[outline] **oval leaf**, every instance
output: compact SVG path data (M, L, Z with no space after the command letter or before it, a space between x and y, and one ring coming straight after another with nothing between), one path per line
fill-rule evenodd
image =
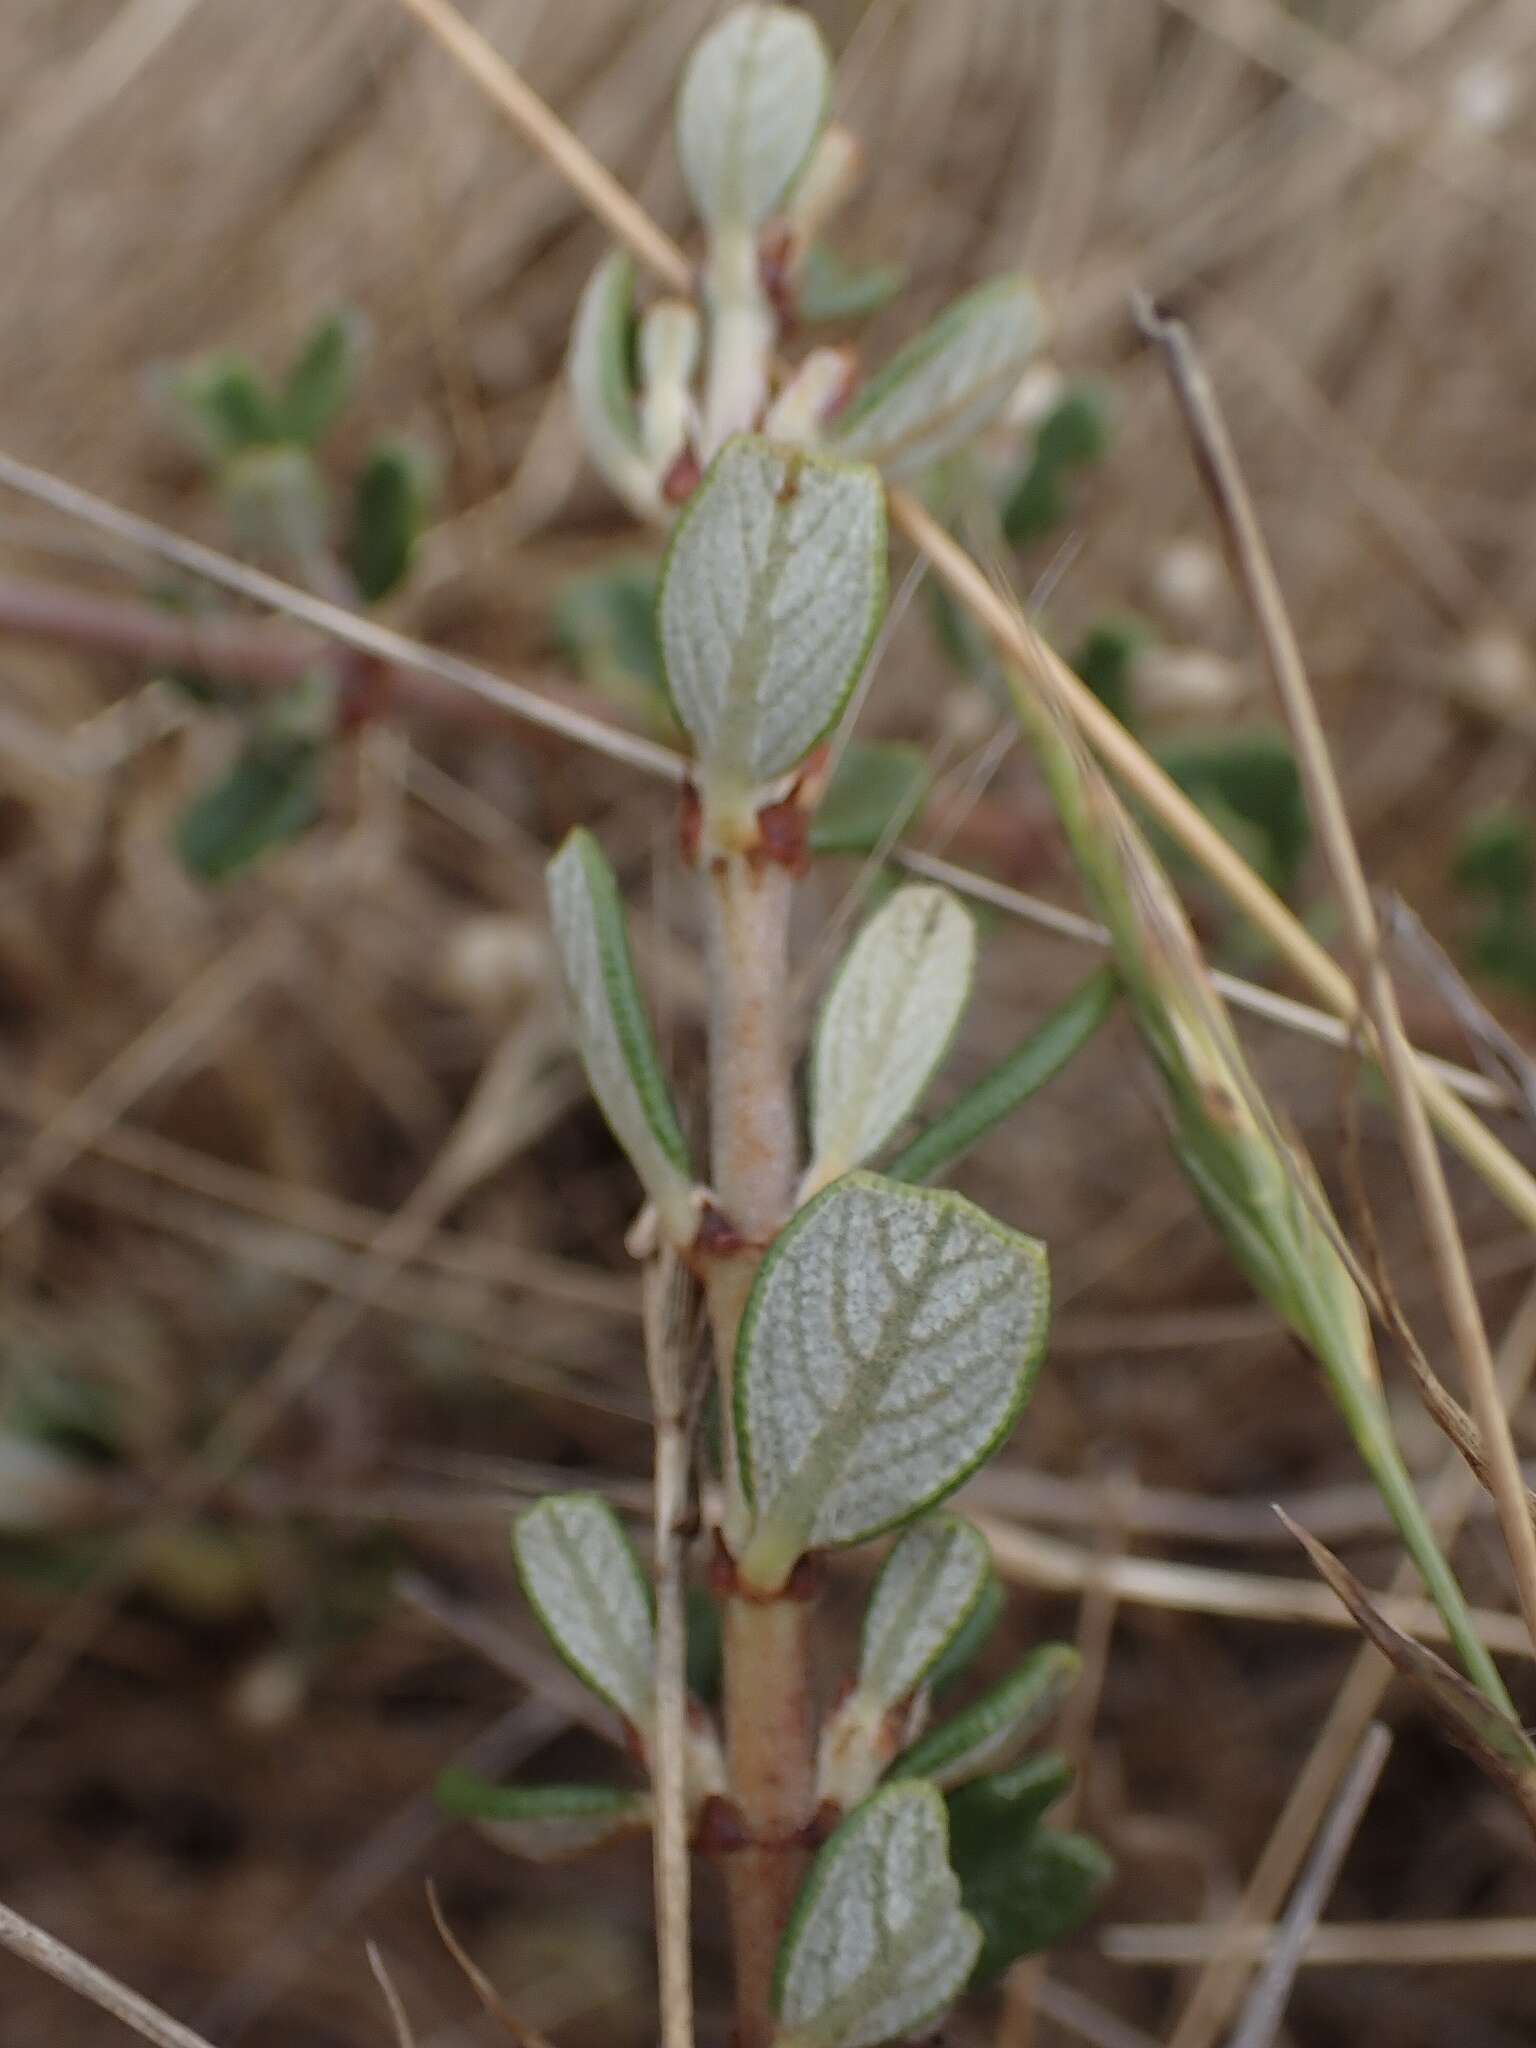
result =
M267 853L303 835L320 815L327 749L323 739L260 730L251 736L224 777L196 798L181 815L176 828L176 846L182 862L193 875L205 882L224 882Z
M287 437L312 447L325 435L348 400L355 383L367 329L359 314L344 310L323 318L309 334L287 373L280 401L282 427Z
M948 1048L968 998L975 965L976 929L972 918L950 891L920 882L899 888L861 929L830 989L818 1024L812 1060L812 1187L819 1186L878 1152L917 1103Z
M754 1282L741 1325L736 1361L737 1437L744 1489L754 1511L753 1531L739 1566L744 1577L766 1590L778 1588L806 1549L857 1542L908 1518L952 1490L1002 1440L1022 1405L1043 1348L1049 1309L1045 1249L950 1192L906 1188L861 1171L844 1177L798 1212L770 1249Z
M947 1650L983 1596L992 1570L986 1541L974 1526L951 1515L930 1515L903 1534L887 1558L872 1593L863 1628L858 1687L890 1707L912 1694Z
M633 1726L644 1732L651 1720L653 1687L653 1623L649 1588L633 1547L612 1509L594 1494L571 1494L547 1498L513 1522L513 1550L525 1594L556 1649L581 1679Z
M1010 395L1041 342L1044 321L1038 297L1026 279L1011 276L995 280L964 295L892 359L841 415L828 438L841 453L873 462L892 475L904 475L925 467L965 442Z
M578 429L590 459L615 491L642 517L653 517L658 508L658 481L644 454L637 395L634 384L634 263L627 255L613 251L599 263L583 291L573 323L566 372Z
M657 625L668 688L681 722L692 737L707 781L740 792L770 781L797 764L835 722L862 667L884 609L886 586L885 498L875 472L743 436L723 448L677 524L663 566Z
M824 123L830 84L830 67L821 36L809 16L797 8L749 4L732 10L696 47L684 73L677 106L677 150L685 182L699 216L713 226L754 228L769 216L803 166Z
M635 977L614 875L590 833L577 828L569 836L547 870L552 922L574 1018L575 1034L593 1093L669 1231L680 1242L691 1241L694 1225L692 1178L686 1152Z
M1014 1841L968 1873L961 1890L965 1907L982 1931L982 1946L971 1978L974 1985L989 1983L1019 1958L1057 1946L1084 1923L1113 1874L1112 1861L1096 1841L1082 1834L1045 1827Z
M435 1788L438 1805L449 1813L479 1822L481 1831L498 1846L533 1862L565 1861L650 1827L651 1803L645 1794L593 1785L496 1786L461 1768L441 1773Z
M1048 1644L1035 1651L1016 1670L967 1708L931 1732L899 1758L892 1771L893 1778L921 1778L947 1789L1010 1765L1058 1707L1075 1682L1081 1665L1078 1653L1068 1645Z
M377 602L395 590L406 578L431 504L435 481L434 464L423 450L401 440L380 443L370 451L358 475L354 495L351 530L348 539L348 564L361 596L369 603Z
M959 1884L947 1861L947 1818L942 1799L931 1787L913 1784L886 1788L854 1812L823 1845L800 1896L780 1951L775 1987L783 2048L862 2048L918 2033L947 2008L973 1971L980 1947L979 1929L959 1905Z

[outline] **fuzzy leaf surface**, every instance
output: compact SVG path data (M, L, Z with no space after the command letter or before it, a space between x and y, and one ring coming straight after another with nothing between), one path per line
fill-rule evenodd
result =
M580 1493L548 1497L515 1520L512 1535L514 1554L524 1591L552 1643L579 1677L634 1727L644 1730L651 1720L653 1688L653 1620L649 1588L635 1551L612 1509L596 1495Z
M668 689L681 722L693 739L706 781L745 791L770 781L798 763L835 722L858 676L884 610L887 578L884 495L876 472L743 435L726 444L676 524L663 566L657 626Z
M980 1949L979 1929L960 1907L958 1881L948 1863L945 1805L931 1786L912 1784L886 1788L852 1813L822 1847L797 1904L780 1955L775 1987L784 2048L865 2048L918 2033L946 2009L972 1972Z
M664 1222L681 1242L692 1238L692 1180L687 1154L633 970L620 900L613 874L592 835L578 827L569 836L547 870L551 918L574 1018L575 1034L593 1093Z
M1048 1644L1037 1649L1010 1674L980 1698L935 1729L899 1758L891 1774L897 1778L921 1778L948 1789L1009 1765L1060 1704L1075 1681L1081 1664L1077 1652L1068 1645Z
M818 1025L812 1063L812 1182L821 1184L878 1153L918 1102L947 1050L969 997L977 953L975 921L950 892L930 883L901 886L871 917L855 939L829 991Z
M830 65L821 37L811 18L800 9L770 5L743 5L732 10L696 47L685 70L677 103L676 146L685 183L700 218L714 227L756 228L768 217L801 170L823 125L830 86Z
M967 292L908 344L864 388L837 420L828 443L845 455L872 462L889 474L901 477L922 469L964 443L1008 397L1041 344L1044 317L1034 288L1022 277L1004 276Z
M633 365L635 268L632 258L614 251L599 263L581 294L572 328L566 366L567 383L581 440L595 466L625 502L643 518L655 514L657 486L643 449Z
M927 1516L904 1532L887 1557L873 1590L863 1626L858 1687L889 1708L911 1694L945 1653L985 1593L991 1570L990 1554L984 1538L974 1526L949 1514Z
M904 1187L860 1171L842 1178L801 1209L776 1241L758 1271L742 1322L736 1361L737 1442L745 1493L754 1510L753 1532L740 1563L744 1577L769 1590L782 1584L802 1551L857 1542L909 1518L949 1493L1001 1440L1018 1414L1043 1350L1049 1311L1045 1249L949 1192Z

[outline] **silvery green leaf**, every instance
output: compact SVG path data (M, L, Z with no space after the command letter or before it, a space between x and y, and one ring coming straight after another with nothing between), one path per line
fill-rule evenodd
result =
M596 467L625 502L642 517L655 517L659 502L659 483L643 447L638 397L633 384L633 297L635 272L632 258L613 251L598 264L582 293L573 324L566 368L574 412L582 442Z
M591 833L574 829L546 870L552 923L574 1019L575 1034L593 1093L668 1230L680 1242L690 1242L694 1228L693 1183L686 1151L634 975L621 906L613 874Z
M841 414L829 436L829 444L845 454L874 463L898 477L921 469L966 441L1009 396L1040 344L1044 320L1035 289L1021 277L1005 276L966 293L893 358Z
M1018 1414L1043 1349L1049 1311L1045 1249L950 1192L905 1187L859 1171L836 1182L799 1211L773 1244L755 1278L738 1339L735 1382L738 1456L753 1529L738 1566L744 1578L767 1591L778 1588L805 1550L861 1541L916 1514L951 1491L1001 1440Z
M871 917L855 939L829 991L818 1024L812 1058L812 1155L809 1185L820 1186L876 1154L918 1102L948 1048L970 992L976 953L975 921L950 892L933 884L915 883L900 887Z
M770 215L804 164L822 128L830 85L830 66L820 34L810 17L797 8L746 4L733 9L696 47L685 70L677 106L677 148L684 179L699 216L710 225L755 228Z
M577 1493L547 1497L514 1521L512 1535L514 1554L524 1591L555 1647L579 1677L635 1728L645 1731L651 1719L653 1687L653 1620L649 1588L635 1551L612 1509L596 1495Z
M946 1814L942 1798L930 1785L904 1784L880 1791L848 1817L822 1847L797 1903L778 1960L774 1992L781 2026L777 2048L861 2048L917 2034L948 2007L970 1976L980 1950L980 1931L959 1905L959 1883L948 1863Z
M862 1633L858 1687L890 1707L915 1691L952 1642L983 1595L992 1569L986 1541L974 1526L952 1515L936 1514L924 1518L904 1532L883 1564L867 1609Z
M1022 1664L974 1703L932 1731L897 1760L892 1775L901 1779L922 1779L947 1789L1011 1764L1064 1699L1077 1679L1081 1659L1071 1646L1048 1643L1034 1652Z
M506 1851L535 1862L565 1861L651 1826L651 1801L646 1794L587 1784L523 1786L496 1786L463 1769L444 1770L434 1787L438 1805L449 1813L478 1822L483 1834Z
M800 761L836 720L864 663L884 608L886 585L884 492L874 471L743 436L726 444L674 528L663 566L657 625L668 687L679 718L693 738L707 786L743 794L781 775Z

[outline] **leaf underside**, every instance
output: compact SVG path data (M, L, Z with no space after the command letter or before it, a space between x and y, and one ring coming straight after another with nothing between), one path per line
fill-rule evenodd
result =
M1043 1246L1002 1227L958 1195L907 1188L860 1171L841 1178L799 1212L772 1247L753 1285L737 1346L736 1390L739 1457L755 1528L741 1562L744 1576L765 1586L780 1585L803 1550L860 1541L907 1518L947 1494L993 1448L1013 1423L1043 1349L1048 1310L1048 1278Z
M822 1848L797 1904L782 1947L776 1981L776 2001L786 2040L812 2048L866 2048L915 2033L945 2010L973 1970L980 1946L979 1930L959 1906L959 1885L948 1863L946 1814L934 1788L915 1784L888 1788L854 1811Z
M704 781L744 792L772 781L797 764L834 724L859 674L884 609L886 588L884 496L876 473L862 466L836 462L749 436L728 441L676 524L663 566L657 627L667 685L677 716L694 741Z
M948 890L920 882L899 888L871 917L856 938L828 994L817 1028L812 1067L812 1178L819 1182L868 1160L884 1146L919 1100L949 1047L969 995L976 953L975 922Z
M645 1729L651 1717L653 1677L653 1626L649 1590L633 1548L612 1509L594 1494L572 1494L546 1498L513 1523L513 1548L524 1591L555 1647L581 1679L634 1727Z
M872 1593L864 1621L858 1687L889 1708L910 1695L948 1649L983 1596L992 1567L986 1541L972 1525L952 1516L940 1514L924 1518L904 1533L889 1554Z
M685 182L700 218L713 225L755 228L770 214L804 165L824 121L830 78L827 54L813 21L798 9L751 4L734 9L696 47L684 73L677 104L677 152Z

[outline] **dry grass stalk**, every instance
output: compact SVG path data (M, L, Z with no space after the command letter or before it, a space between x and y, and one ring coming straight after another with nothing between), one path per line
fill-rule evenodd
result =
M1508 1415L1499 1397L1493 1358L1448 1184L1386 959L1371 893L1293 625L1219 405L1186 327L1144 305L1139 315L1144 331L1162 350L1194 450L1254 620L1293 741L1307 796L1341 906L1364 1010L1374 1025L1382 1066L1399 1122L1403 1148L1450 1327L1470 1393L1500 1523L1526 1625L1536 1641L1536 1540Z

